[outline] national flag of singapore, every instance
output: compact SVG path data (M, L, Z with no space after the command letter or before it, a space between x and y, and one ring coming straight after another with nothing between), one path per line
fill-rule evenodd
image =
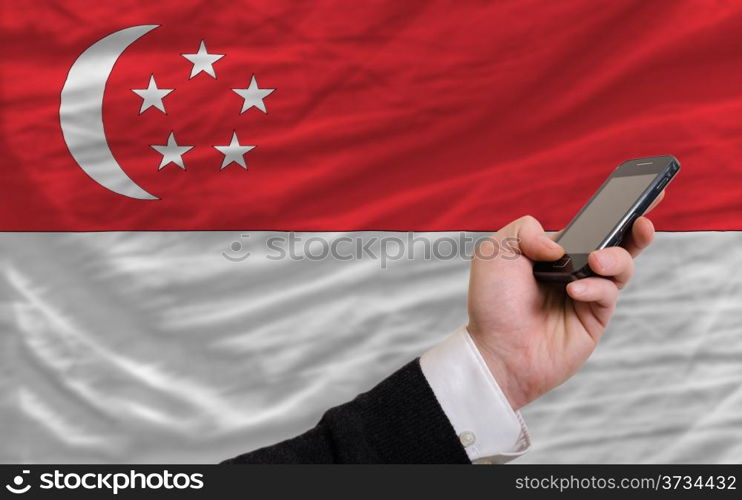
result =
M732 3L657 1L576 2L316 1L153 2L2 1L0 79L0 149L2 153L0 233L0 381L0 460L14 462L211 462L294 435L312 425L324 410L366 389L464 323L468 263L459 242L479 237L526 213L536 216L549 231L562 228L616 165L629 158L673 153L684 169L652 216L659 233L656 244L638 260L635 280L625 292L602 346L577 378L525 409L536 449L520 461L613 462L739 461L742 454L742 364L742 167L742 6ZM325 247L370 248L361 255L323 256Z

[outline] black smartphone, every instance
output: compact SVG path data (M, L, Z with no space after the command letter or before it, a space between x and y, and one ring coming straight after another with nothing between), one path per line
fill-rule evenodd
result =
M619 165L591 198L581 209L556 240L565 250L565 254L561 259L551 262L535 262L534 273L537 279L541 281L568 282L594 275L588 264L588 256L592 251L620 244L626 232L630 230L635 220L643 214L680 169L679 161L673 155L666 155L629 160Z

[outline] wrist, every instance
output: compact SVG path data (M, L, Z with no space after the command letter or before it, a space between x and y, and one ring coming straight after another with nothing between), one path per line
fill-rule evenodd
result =
M469 324L466 328L475 346L484 360L489 370L514 411L517 411L533 399L527 396L528 392L524 387L522 382L517 373L514 373L502 359L496 351L482 341L482 336L477 333L476 329Z

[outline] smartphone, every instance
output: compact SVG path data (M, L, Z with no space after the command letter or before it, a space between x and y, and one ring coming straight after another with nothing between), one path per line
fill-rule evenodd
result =
M666 155L629 160L619 165L591 198L581 209L556 240L565 250L565 255L558 260L551 262L535 262L534 267L534 274L539 281L568 282L594 275L588 264L588 256L592 251L612 246L620 245L624 236L631 228L635 220L645 212L656 198L681 169L677 159L671 155Z

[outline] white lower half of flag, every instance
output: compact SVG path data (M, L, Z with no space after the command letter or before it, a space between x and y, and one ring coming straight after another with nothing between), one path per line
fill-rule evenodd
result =
M466 322L467 260L445 249L460 239L459 233L416 233L414 256L401 256L392 244L385 262L380 255L351 255L356 242L393 237L405 242L405 233L303 233L292 259L286 233L188 232L114 232L110 233L3 233L0 238L0 422L0 462L213 462L296 435L313 426L327 408L353 398ZM742 450L742 233L732 232L659 233L655 244L638 259L635 278L621 296L616 314L596 353L573 379L522 410L535 447L517 462L740 462ZM425 242L439 242L438 254L425 258ZM343 255L321 257L334 241Z

